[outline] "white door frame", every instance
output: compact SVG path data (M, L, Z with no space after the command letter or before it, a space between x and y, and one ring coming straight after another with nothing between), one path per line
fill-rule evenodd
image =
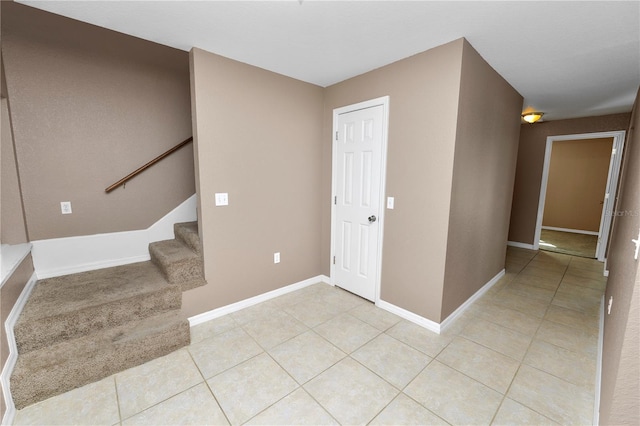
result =
M375 273L375 303L379 301L380 291L381 275L385 209L386 177L389 112L389 96L382 97L334 109L333 114L332 139L332 186L331 209L331 242L330 265L330 283L335 286L335 268L334 259L336 251L335 243L336 243L335 233L336 229L335 219L336 213L336 203L335 203L337 191L336 187L337 183L337 149L338 115L377 106L383 105L382 140L380 190L380 205L377 230L378 234L378 245L376 249L377 266Z
M533 248L538 251L543 218L552 148L553 142L558 141L588 139L613 138L613 146L605 192L605 199L602 210L599 232L598 231L599 240L596 253L597 260L601 261L605 261L605 256L613 214L612 214L615 204L617 186L620 172L622 155L623 151L626 131L614 131L590 133L555 136L551 136L547 137L546 142L545 154L538 209L537 218Z

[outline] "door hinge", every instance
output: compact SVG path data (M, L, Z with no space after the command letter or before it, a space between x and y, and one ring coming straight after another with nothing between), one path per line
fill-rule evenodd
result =
M612 150L612 155L615 155L617 151L616 147L615 149L614 147Z
M335 137L336 142L339 138L339 133L340 132L336 131L335 136Z
M337 205L337 196L334 196L334 205Z
M333 262L334 266L336 262L336 258L334 255L333 257Z

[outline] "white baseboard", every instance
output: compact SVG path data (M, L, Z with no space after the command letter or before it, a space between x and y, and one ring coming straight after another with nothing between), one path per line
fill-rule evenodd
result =
M599 411L601 391L602 367L603 350L604 328L605 297L603 294L601 301L600 310L599 327L596 368L595 385L595 395L594 406L593 425L599 425Z
M191 327L214 319L240 310L274 298L303 288L320 282L329 284L329 278L323 275L319 275L290 285L285 286L275 290L228 305L188 318Z
M564 232L581 234L592 235L599 235L599 232L595 231L580 230L567 228L553 227L547 226L543 226L540 228L547 230L559 231Z
M507 246L510 246L518 248L522 248L532 250L536 250L536 249L533 244L529 244L518 242L511 241L507 241Z
M37 281L37 276L34 272L25 286L8 316L4 325L9 348L9 355L0 375L0 381L5 402L6 410L2 420L2 425L9 425L13 423L15 412L15 407L12 396L10 386L10 378L16 363L18 355L17 352L17 347L13 330L18 318L24 307L30 294L34 287Z
M440 331L444 331L448 327L473 303L478 299L485 293L502 278L505 274L505 269L503 269L483 286L460 306L452 313L445 319L444 319L440 325Z
M435 322L409 311L390 303L380 299L376 302L376 306L409 321L414 323L431 331L440 334L441 329L441 325L439 323Z
M148 246L151 242L174 238L173 223L193 221L197 220L196 211L197 199L195 194L189 198L150 227L142 230L43 240L33 241L32 255L37 276L41 279L145 261L150 259Z
M467 308L487 291L505 275L505 270L503 269L481 288L468 299L443 321L440 323L435 322L392 304L383 300L378 300L377 306L400 317L439 334L452 324Z

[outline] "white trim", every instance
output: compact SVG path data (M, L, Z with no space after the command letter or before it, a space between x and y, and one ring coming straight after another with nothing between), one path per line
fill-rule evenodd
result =
M400 317L438 334L440 334L441 328L441 324L435 322L404 309L385 301L379 298L375 305L382 309L383 309Z
M522 242L507 241L507 246L509 246L526 249L533 250L537 250L532 244L520 243Z
M595 236L599 235L599 233L595 231L591 231L574 229L557 227L546 226L542 226L542 229L547 230L557 231L571 233L590 235L595 235Z
M598 243L596 253L597 260L604 261L605 257L606 248L608 241L612 218L613 214L605 214L614 211L617 185L621 167L621 160L624 148L624 144L626 132L622 131L613 131L555 136L548 136L546 140L545 154L543 168L534 240L533 244L536 250L538 249L542 225L547 186L552 147L553 142L557 141L602 138L613 138L613 147L615 154L612 151L605 193L610 195L606 198L602 208Z
M603 295L601 299L600 310L599 326L596 369L595 382L595 394L594 406L593 425L599 425L599 411L601 391L602 367L603 350L604 328L605 296Z
M241 301L205 312L188 318L191 327L240 310L266 301L320 282L329 284L329 278L324 275L319 275L314 277L261 294Z
M32 255L37 276L41 279L116 266L145 261L150 259L148 248L149 243L174 238L173 223L196 221L197 217L196 212L197 198L194 194L162 218L147 229L130 231L33 241Z
M603 272L603 276L607 277L609 276L608 263L608 258L605 258L604 263Z
M461 305L452 313L445 319L441 322L440 327L441 332L450 326L457 318L463 314L466 309L483 295L505 275L505 269L503 269L485 284L475 293Z
M382 269L383 237L384 237L386 180L388 143L389 113L390 98L389 95L377 98L338 108L333 110L332 134L332 180L331 203L330 268L331 284L336 285L333 281L335 265L332 260L335 255L335 210L336 206L333 201L336 194L336 189L337 177L336 173L337 155L336 139L334 136L337 131L338 116L341 114L382 105L383 109L381 160L380 191L379 197L380 207L378 217L378 230L377 267L375 281L375 291L374 302L377 303L380 298L380 293Z
M12 245L6 244L2 244L0 249L1 265L1 280L0 289L8 279L31 251L33 244L26 243Z
M8 425L13 423L15 412L15 405L12 396L10 386L10 378L16 363L18 355L17 352L17 347L13 330L18 318L24 307L30 294L34 287L37 281L37 277L34 271L21 293L8 316L4 325L9 348L9 355L0 375L0 380L4 397L6 409L2 422L3 425Z

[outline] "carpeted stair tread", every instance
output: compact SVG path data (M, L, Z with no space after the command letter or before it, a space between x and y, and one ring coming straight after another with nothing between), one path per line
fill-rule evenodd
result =
M199 235L198 230L198 222L186 222L184 223L178 223L174 224L174 232L176 239L180 240L186 245L194 251L195 253L200 254L201 250L201 244Z
M20 355L11 378L11 389L15 404L18 409L109 376L113 374L165 355L190 343L189 322L177 311L171 311L74 339L61 342L39 350Z
M149 250L152 262L156 264L170 283L179 283L187 281L194 281L201 280L203 276L202 271L202 262L201 255L196 253L180 241L176 239L156 242L149 244Z
M150 262L142 262L133 264L86 272L43 280L36 285L16 324L14 331L19 352L23 353L56 343L61 340L73 338L98 330L172 310L179 309L181 305L181 288L166 281L158 269Z

